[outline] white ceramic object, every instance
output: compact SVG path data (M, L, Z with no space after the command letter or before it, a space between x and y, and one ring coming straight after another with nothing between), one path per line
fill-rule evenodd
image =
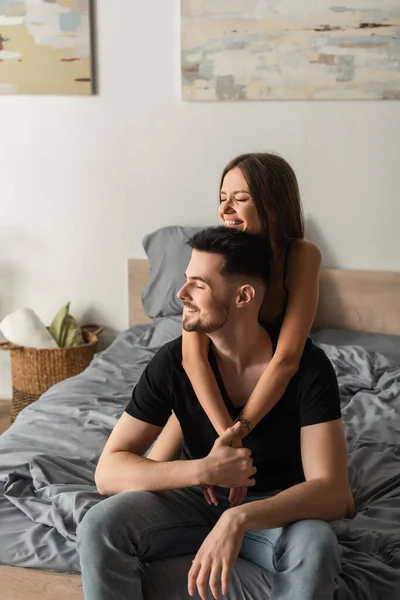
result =
M0 324L0 329L7 341L19 346L41 349L46 348L58 348L58 345L36 313L31 308L22 308L6 316Z

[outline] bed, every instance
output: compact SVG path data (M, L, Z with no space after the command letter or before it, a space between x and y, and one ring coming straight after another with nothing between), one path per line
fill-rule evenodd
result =
M22 411L14 423L0 438L0 577L3 600L56 598L82 599L79 558L76 551L76 527L88 509L102 499L94 485L93 475L99 455L115 423L121 414L142 371L159 347L180 333L180 314L170 314L177 282L171 286L171 272L164 282L165 260L179 270L187 258L179 248L171 250L171 228L165 228L156 253L149 239L145 245L149 260L129 260L129 329L120 335L107 350L97 355L85 372L54 387L33 404ZM399 600L400 593L400 274L362 271L324 270L321 277L320 300L313 336L330 358L338 375L347 440L351 483L355 496L357 514L354 519L337 521L333 526L343 550L343 570L339 584L338 600ZM186 590L186 575L193 557L186 556L145 565L143 575L147 597L152 600L166 600L164 589L170 589L168 600L190 600ZM270 582L268 573L238 558L232 578L229 600L259 600L267 598ZM157 262L155 256L162 248L164 256ZM180 235L178 246L191 232ZM166 308L164 295L170 299Z

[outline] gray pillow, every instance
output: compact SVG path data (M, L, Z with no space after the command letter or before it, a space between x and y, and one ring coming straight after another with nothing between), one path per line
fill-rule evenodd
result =
M400 365L400 336L362 332L327 328L319 330L312 331L310 336L316 344L324 344L336 346L360 346L371 352L379 352L385 356L396 365Z
M145 236L143 240L143 245L150 263L150 281L144 288L142 294L142 301L144 310L148 317L153 318L178 315L182 314L182 303L177 299L176 294L185 281L184 273L189 262L191 254L191 248L186 244L190 237L203 228L195 227L169 226L157 230Z
M177 338L182 335L182 315L177 315L179 316L165 317L153 319L152 326L153 330L150 343L150 348L159 348L172 340Z

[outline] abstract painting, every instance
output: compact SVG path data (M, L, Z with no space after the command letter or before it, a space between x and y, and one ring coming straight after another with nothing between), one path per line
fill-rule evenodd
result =
M328 99L400 99L400 0L274 0L181 0L182 48L181 54L182 96L185 100L229 100Z
M0 0L0 94L47 94L88 95L92 93L92 75L89 0Z

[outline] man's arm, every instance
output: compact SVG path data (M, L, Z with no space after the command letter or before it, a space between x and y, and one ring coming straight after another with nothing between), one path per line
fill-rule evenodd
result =
M199 461L159 462L143 456L165 426L171 414L172 406L172 392L173 384L172 377L174 361L170 345L165 345L159 350L146 367L133 391L131 400L115 427L100 457L95 476L96 485L101 494L109 495L125 491L140 490L157 491L182 488L199 483Z
M296 521L308 519L317 519L327 521L339 519L345 516L349 490L348 471L346 455L346 443L341 419L303 427L301 431L301 453L304 473L306 481L290 488L270 498L249 503L226 511L232 524L236 523L241 530L255 530L282 527Z
M188 460L165 462L158 462L142 456L145 453L161 432L163 428L139 420L124 412L117 423L106 444L98 462L95 475L95 482L100 495L110 495L126 491L138 490L157 491L184 488L200 484L202 465L202 460Z
M183 436L180 424L175 414L173 413L149 453L148 458L157 461L166 461L178 459L182 455L183 441Z
M204 459L158 462L142 456L160 433L163 428L139 420L123 412L108 441L99 460L95 475L96 486L101 495L110 495L132 490L163 491L207 484L227 487L255 485L255 481L252 477L256 471L252 464L249 450L232 448L230 444L240 428L239 423L228 429L216 441L210 453Z

